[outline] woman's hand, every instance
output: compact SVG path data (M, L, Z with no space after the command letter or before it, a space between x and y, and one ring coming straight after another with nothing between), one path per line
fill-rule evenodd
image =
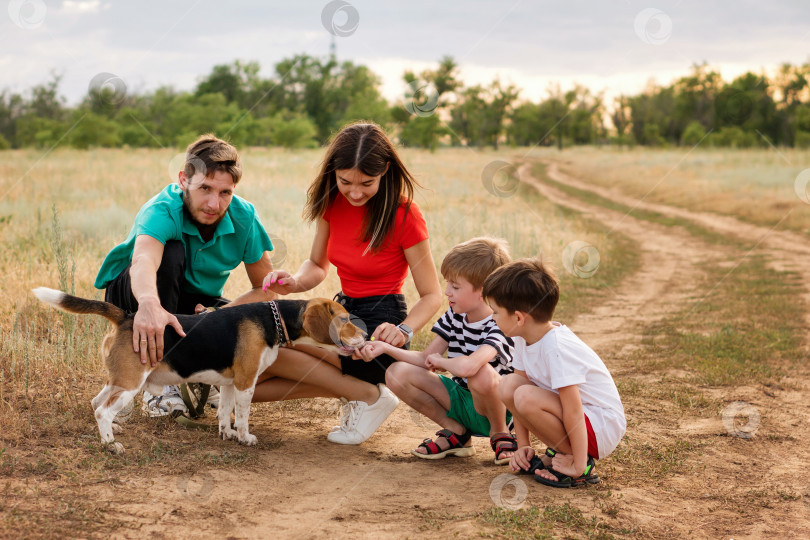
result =
M262 288L265 291L269 289L281 295L286 295L295 292L297 284L295 278L286 271L284 270L274 270L266 275L263 281Z
M405 335L396 325L389 323L381 323L375 330L371 336L377 341L383 341L390 344L395 347L400 348L407 343L407 339Z
M509 466L513 472L517 472L521 470L528 471L530 467L530 462L535 453L531 446L524 446L515 451L510 460Z

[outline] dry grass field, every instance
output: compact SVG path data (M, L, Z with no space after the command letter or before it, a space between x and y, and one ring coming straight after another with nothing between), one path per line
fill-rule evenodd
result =
M808 482L799 478L809 454L805 444L810 408L806 404L807 314L810 208L790 192L808 154L789 153L790 165L774 152L671 151L574 149L563 151L405 151L404 158L424 187L416 197L428 220L435 263L456 243L483 233L508 239L515 257L541 255L559 270L563 294L557 316L594 347L614 374L628 414L628 433L617 451L598 466L602 484L562 494L493 466L487 441L476 441L478 456L466 461L414 462L406 452L436 428L402 404L375 436L361 447L338 447L325 442L337 409L334 400L321 399L254 405L250 422L261 443L250 449L216 439L211 433L187 430L167 419L147 419L136 410L120 437L128 452L116 458L102 449L89 403L105 379L97 351L107 321L62 315L36 302L29 290L38 286L61 288L89 298L102 297L91 285L105 252L124 237L140 205L170 181L169 167L178 150L163 150L55 151L44 158L35 151L5 151L0 162L0 294L0 537L115 537L196 535L206 537L408 537L458 534L490 537L760 537L768 533L808 536ZM305 189L316 170L322 151L245 150L245 173L236 193L253 202L277 245L276 266L294 270L307 255L313 229L300 220ZM495 160L521 165L519 185L492 171ZM224 295L236 297L248 284L242 269L235 270ZM308 296L332 296L340 286L334 272ZM565 248L576 241L593 246L571 258ZM417 347L430 340L429 328L418 334ZM405 293L411 304L416 296L410 283Z
M768 227L776 225L799 232L810 233L810 215L807 211L810 194L807 186L810 172L810 151L793 149L704 149L699 147L694 149L677 149L653 151L599 148L579 148L562 156L563 168L595 185L614 188L646 201L674 205L695 210L739 217L747 221Z

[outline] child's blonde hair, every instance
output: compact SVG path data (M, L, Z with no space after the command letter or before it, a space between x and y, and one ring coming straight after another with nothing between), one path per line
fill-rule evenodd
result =
M475 290L482 288L487 277L498 268L510 262L511 258L508 249L508 244L504 239L488 237L476 237L453 247L443 260L441 267L441 274L447 281L455 281L459 276L470 282Z

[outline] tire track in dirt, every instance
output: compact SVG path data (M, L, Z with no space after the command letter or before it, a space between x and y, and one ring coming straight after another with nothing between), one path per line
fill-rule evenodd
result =
M726 250L719 250L697 239L681 228L668 227L626 216L622 213L586 203L532 177L528 164L520 169L520 178L554 203L576 211L603 224L610 230L626 236L638 243L640 262L634 274L623 280L619 290L611 291L613 296L587 313L580 315L568 325L594 348L601 350L618 348L620 352L639 344L644 326L659 320L681 308L682 299L696 293L694 284L701 275L696 263L708 260L717 260L731 253ZM548 173L554 180L567 181L555 176L559 171L550 163Z
M791 231L778 230L779 225L793 210L789 211L776 226L768 228L745 222L733 217L705 212L697 212L683 208L642 201L626 195L616 190L590 184L563 171L556 162L546 162L548 166L548 174L551 179L600 196L631 208L656 212L669 217L685 219L712 231L754 244L754 250L767 254L774 268L781 271L786 270L799 274L806 285L803 297L806 305L810 306L810 237ZM805 314L805 325L810 329L810 309Z
M721 448L719 444L702 456L695 457L706 470L698 476L706 480L714 474L725 480L710 486L695 485L690 478L673 478L671 484L680 491L693 492L693 496L680 496L642 487L622 487L623 509L629 511L633 522L655 536L664 535L716 537L733 533L734 538L753 538L780 533L788 537L808 537L808 482L796 476L795 471L802 470L810 457L805 442L809 435L810 409L803 394L808 382L805 373L786 378L786 389L775 394L757 387L745 386L710 389L712 396L727 401L739 400L757 404L763 416L758 437L748 441L728 436L720 418L706 419L685 418L675 419L674 425L662 425L653 416L628 429L634 436L656 441L666 432L671 436L724 437L730 448ZM554 203L580 212L637 242L640 250L640 264L637 272L625 281L611 299L571 322L570 326L600 353L616 376L633 377L633 368L622 361L623 354L639 343L645 327L700 300L711 291L695 290L703 275L700 266L733 256L739 260L753 253L765 254L773 268L799 273L805 286L803 297L810 306L810 245L806 239L795 233L759 227L732 218L639 201L610 189L594 186L561 171L556 162L546 161L549 179L592 193L634 209L641 209L690 221L712 231L755 245L748 253L698 239L680 227L667 227L599 206L588 204L532 177L528 166L521 167L521 178ZM702 503L701 499L713 498L718 490L738 495L745 490L771 490L775 483L798 492L800 500L780 505L778 509L754 508L741 513L739 507ZM792 440L769 443L770 438L778 438L791 433ZM805 326L810 328L810 312L805 312Z

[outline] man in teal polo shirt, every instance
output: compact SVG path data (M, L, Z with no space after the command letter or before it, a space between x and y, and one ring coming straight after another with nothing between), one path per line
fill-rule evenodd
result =
M276 294L262 291L262 280L272 269L269 253L274 247L261 223L252 204L233 194L242 172L237 149L208 133L187 147L184 170L178 173L178 184L170 184L142 207L125 242L115 247L105 258L94 285L100 289L106 289L105 300L125 310L135 313L133 328L133 349L140 354L142 363L151 362L152 367L163 358L163 336L166 326L172 326L181 336L185 335L174 313L193 313L205 307L217 306L229 302L220 296L230 272L243 262L253 288L227 305L272 300Z

